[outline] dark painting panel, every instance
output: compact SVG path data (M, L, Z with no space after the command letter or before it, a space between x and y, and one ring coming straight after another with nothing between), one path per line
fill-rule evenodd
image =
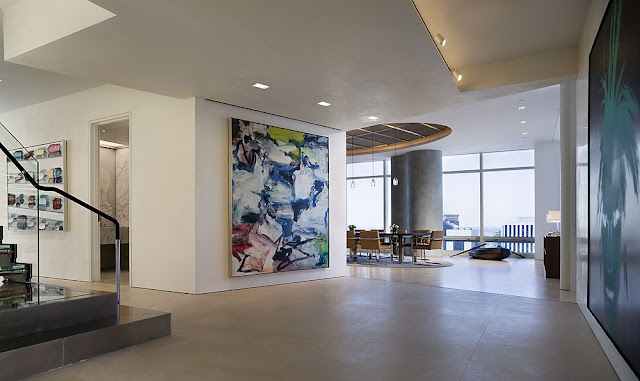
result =
M611 0L608 6L590 55L589 82L589 264L588 307L635 372L639 375L640 365L640 127L640 23L636 20L640 12L640 2L633 0Z

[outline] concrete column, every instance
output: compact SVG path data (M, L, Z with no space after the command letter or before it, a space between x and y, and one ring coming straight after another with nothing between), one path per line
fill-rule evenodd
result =
M399 181L398 186L391 186L391 224L397 224L403 229L409 226L409 219L408 208L409 192L408 171L407 158L406 154L401 156L395 156L391 158L391 177L397 177Z
M442 152L435 150L422 150L410 152L400 157L392 158L392 175L398 173L399 183L397 187L392 187L392 223L397 223L401 228L411 231L418 229L442 230L443 207L442 178Z
M576 158L576 136L574 127L576 118L575 113L575 82L560 84L560 133L561 155L561 242L560 265L560 289L565 290L575 290L575 222Z

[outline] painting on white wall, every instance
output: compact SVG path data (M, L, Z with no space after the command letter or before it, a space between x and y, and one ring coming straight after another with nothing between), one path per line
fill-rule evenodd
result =
M13 230L47 230L60 231L65 230L65 198L53 191L37 191L24 177L12 163L8 162L7 173L7 187L8 229ZM28 147L24 150L13 150L13 156L32 176L40 184L66 190L66 170L65 166L66 150L66 141L61 141Z
M238 276L323 268L329 267L328 224L329 204L329 150L327 137L231 118L231 192L232 235L231 276Z

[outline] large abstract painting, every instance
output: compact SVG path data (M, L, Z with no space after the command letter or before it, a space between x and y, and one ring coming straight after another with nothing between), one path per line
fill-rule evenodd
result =
M231 118L231 208L232 232L231 275L237 276L329 267L328 235L329 199L329 161L328 138L307 133Z
M640 110L638 98L640 94L640 23L636 20L640 12L640 3L636 0L611 0L605 14L590 55L589 84L589 264L588 307L637 375L640 369L640 233L640 138Z

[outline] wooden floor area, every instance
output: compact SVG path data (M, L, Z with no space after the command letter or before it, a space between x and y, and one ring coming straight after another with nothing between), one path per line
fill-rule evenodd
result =
M575 292L562 291L559 287L559 279L545 278L543 262L530 258L511 257L501 261L494 261L473 259L466 255L453 257L446 254L442 257L430 258L435 261L442 260L453 263L452 267L415 269L411 268L383 268L364 266L348 266L348 275L355 277L449 288L527 297L568 302L575 302Z

